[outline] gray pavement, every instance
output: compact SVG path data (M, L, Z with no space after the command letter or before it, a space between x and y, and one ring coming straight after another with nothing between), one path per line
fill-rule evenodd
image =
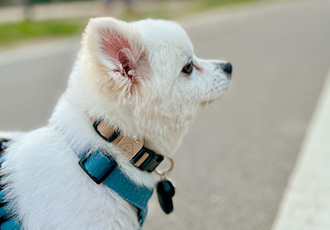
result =
M330 64L330 0L264 4L246 8L239 8L216 11L191 19L182 21L195 46L197 55L209 58L223 58L231 61L234 66L234 74L231 86L227 94L200 115L194 123L175 159L175 169L171 176L176 183L177 192L174 199L176 212L168 216L162 213L154 196L150 206L145 230L190 229L245 230L264 230L271 229L285 188L298 154ZM37 48L27 48L23 51L10 51L0 53L0 85L1 99L0 126L2 130L11 129L29 130L45 124L56 101L65 88L67 79L79 45L77 41L64 41L70 45L45 46L41 51Z
M241 11L219 12L217 18L213 15L207 24L189 28L188 32L191 36L199 56L215 58L219 57L229 59L234 65L233 82L227 94L218 102L201 114L194 124L176 158L176 169L173 177L177 180L178 193L176 197L176 212L170 220L163 218L159 220L156 216L161 215L159 210L156 215L149 215L150 229L157 229L157 221L163 229L207 229L230 230L264 230L271 229L283 192L301 146L307 126L311 117L330 64L330 32L329 28L330 14L330 1L311 1L252 8L250 13Z

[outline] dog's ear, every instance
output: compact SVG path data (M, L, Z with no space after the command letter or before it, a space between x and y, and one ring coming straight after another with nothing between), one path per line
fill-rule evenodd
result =
M91 53L105 69L112 72L115 78L121 78L121 85L128 84L131 86L138 83L149 75L150 67L142 39L140 33L129 24L128 23L111 18L98 18L94 19L91 19L85 31L83 43Z

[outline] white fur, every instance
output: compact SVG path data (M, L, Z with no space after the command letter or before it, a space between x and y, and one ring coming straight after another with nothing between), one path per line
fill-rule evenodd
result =
M108 150L129 177L138 184L142 184L151 188L155 185L151 174L143 172L132 166L116 147L100 138L93 129L91 119L101 118L118 128L127 136L137 135L144 139L147 147L164 156L173 156L187 130L188 126L198 112L206 105L219 97L228 86L229 79L220 67L220 62L200 60L193 55L193 46L183 29L175 23L161 20L145 20L128 24L111 18L90 19L85 32L80 53L70 78L68 88L60 100L47 126L25 134L10 135L13 141L5 154L6 160L3 164L1 172L4 177L2 183L6 183L7 199L15 210L25 230L68 229L80 230L85 229L120 229L127 230L139 228L135 209L115 193L103 185L96 185L78 165L78 158L75 154L90 148L94 149L103 148ZM191 59L196 67L190 76L180 71Z

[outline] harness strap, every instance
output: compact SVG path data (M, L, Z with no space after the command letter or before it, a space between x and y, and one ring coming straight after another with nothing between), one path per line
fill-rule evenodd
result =
M111 156L105 155L101 150L97 150L91 154L83 153L80 158L79 164L86 173L98 184L102 183L111 189L127 201L136 208L138 209L138 221L142 227L147 214L147 204L153 192L154 191L144 186L135 184L131 179L127 177L117 164L115 160Z
M13 211L5 200L6 193L1 186L0 195L0 230L19 230L21 229L21 225L19 221L15 216ZM9 140L4 139L0 139L0 168L5 159L3 155L2 157L1 155L6 148L7 147L7 143Z

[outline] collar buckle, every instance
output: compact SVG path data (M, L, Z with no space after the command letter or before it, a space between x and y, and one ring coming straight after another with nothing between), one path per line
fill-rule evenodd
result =
M143 146L137 154L132 158L131 163L133 164L141 170L145 171L150 172L154 171L157 166L163 161L164 157L161 155L157 154L151 150Z
M117 162L109 155L104 155L101 151L97 150L96 152L91 155L87 154L86 154L79 160L79 164L81 167L86 173L95 183L99 184L103 182L112 172L117 166Z

